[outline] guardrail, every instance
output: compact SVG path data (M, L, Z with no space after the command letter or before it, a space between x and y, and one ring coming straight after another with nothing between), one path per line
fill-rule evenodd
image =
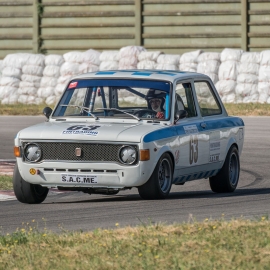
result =
M270 0L137 0L97 0L89 1L83 0L79 1L69 0L64 1L40 0L24 0L10 1L0 0L0 60L10 53L22 52L45 53L51 54L55 53L62 54L71 50L85 50L90 47L99 50L110 50L129 45L140 45L149 50L161 50L165 53L183 53L190 50L201 49L208 51L220 51L224 48L240 48L246 51L259 51L270 47Z

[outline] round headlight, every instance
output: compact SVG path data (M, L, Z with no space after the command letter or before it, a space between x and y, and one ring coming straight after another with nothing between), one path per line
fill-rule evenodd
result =
M122 163L131 165L132 164L136 162L137 158L137 152L135 148L131 146L124 146L120 149L119 154L119 158Z
M24 151L24 155L27 161L32 162L36 162L40 160L42 155L40 146L36 144L32 143L31 143L26 146Z

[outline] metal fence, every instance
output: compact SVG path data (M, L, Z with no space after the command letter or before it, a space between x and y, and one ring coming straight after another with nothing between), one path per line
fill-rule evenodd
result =
M64 1L50 0L21 0L9 1L0 0L0 59L9 53L22 52L28 52L55 53L60 54L73 50L85 50L91 48L99 50L106 50L117 49L129 45L140 45L150 50L160 50L166 53L178 53L199 49L207 51L221 51L224 47L235 48L241 48L247 51L259 51L270 48L270 0L109 0L68 0Z

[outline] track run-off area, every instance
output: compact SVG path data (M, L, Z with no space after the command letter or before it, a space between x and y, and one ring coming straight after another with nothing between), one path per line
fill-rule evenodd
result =
M5 232L12 232L33 220L38 223L40 229L45 228L57 232L63 229L70 230L92 230L98 228L114 228L117 223L121 226L160 223L171 224L177 222L201 221L205 219L228 219L236 218L255 219L270 214L270 117L242 117L246 125L245 140L243 151L240 158L241 169L238 187L234 193L228 194L214 194L209 187L208 179L189 182L182 186L173 186L169 198L165 200L153 201L145 201L140 198L136 188L126 191L122 191L115 195L90 195L79 192L59 192L52 190L46 200L41 205L30 205L19 203L13 196L12 191L5 193L8 200L0 200L0 231ZM14 160L13 153L13 145L14 137L20 129L39 122L45 121L45 117L39 116L0 116L1 129L0 152L0 160Z

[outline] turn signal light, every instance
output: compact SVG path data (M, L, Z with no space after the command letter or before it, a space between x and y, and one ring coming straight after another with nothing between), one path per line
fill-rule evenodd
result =
M21 155L20 151L20 147L15 146L14 149L14 153L15 157L20 157Z
M140 150L140 161L145 161L150 160L150 153L149 149L144 149L146 150Z

